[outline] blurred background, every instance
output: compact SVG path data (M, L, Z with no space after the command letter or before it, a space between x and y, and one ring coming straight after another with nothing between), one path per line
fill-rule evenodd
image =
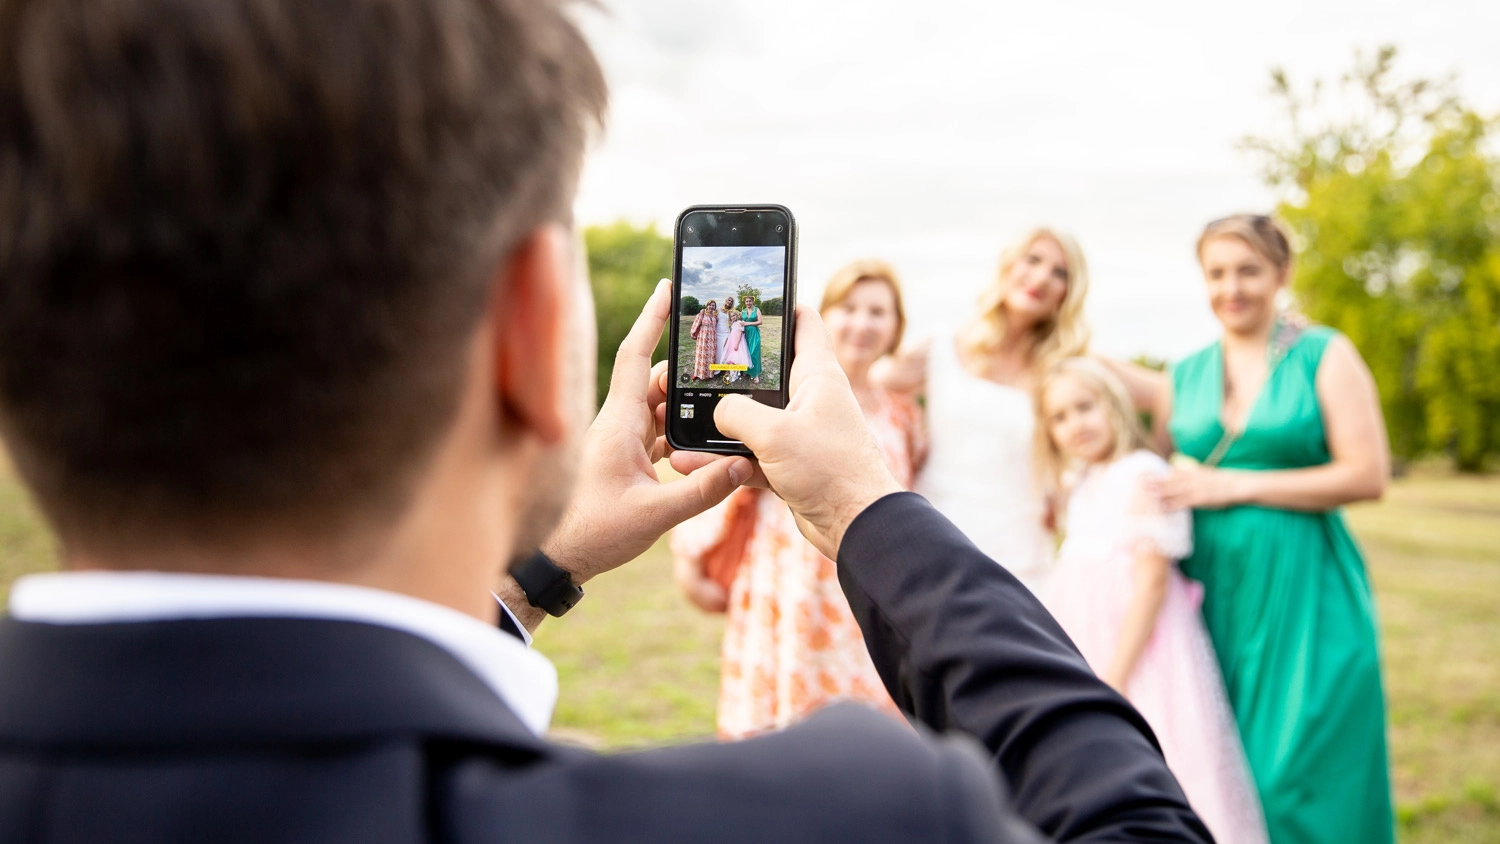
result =
M1383 501L1348 513L1368 555L1381 610L1401 839L1411 842L1500 842L1500 479L1492 474L1500 459L1500 112L1500 4L1491 0L1267 0L1246 4L1066 2L1022 5L932 0L922 3L767 0L617 0L582 16L613 86L609 126L588 160L577 210L586 238L600 321L601 391L614 350L655 281L671 272L670 223L685 205L708 202L779 202L791 208L801 224L800 300L815 303L833 269L857 257L890 260L904 279L914 340L963 317L994 273L1000 249L1032 224L1054 225L1079 237L1091 267L1090 315L1098 352L1169 363L1217 337L1193 250L1205 222L1239 211L1277 212L1297 230L1302 254L1293 287L1298 308L1351 336L1377 376L1400 476ZM674 589L664 544L640 560L591 584L589 602L540 631L536 645L559 665L563 687L556 731L564 739L607 748L713 735L721 620L692 611ZM0 457L0 592L18 574L55 565L53 542Z

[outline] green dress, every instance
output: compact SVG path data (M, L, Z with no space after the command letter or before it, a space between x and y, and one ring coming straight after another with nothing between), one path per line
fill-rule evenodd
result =
M759 325L745 325L743 330L749 359L749 367L745 373L745 377L758 378L762 371L761 356L761 334ZM760 313L757 307L741 311L742 321L748 322L760 319Z
M1194 550L1181 569L1205 585L1202 612L1214 645L1264 809L1272 844L1355 842L1378 844L1393 841L1394 833L1375 605L1360 551L1339 510L1304 512L1256 506L1194 511ZM1330 456L1314 384L1322 353L1336 332L1317 326L1301 333L1272 372L1249 414L1245 429L1217 464L1222 468L1246 470L1296 469L1328 463ZM1174 400L1170 429L1179 452L1205 461L1225 434L1220 419L1223 394L1223 354L1217 342L1182 361L1172 372Z

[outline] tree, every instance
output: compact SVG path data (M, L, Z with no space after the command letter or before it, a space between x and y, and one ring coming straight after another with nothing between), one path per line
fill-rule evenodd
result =
M1244 145L1260 158L1266 180L1284 194L1278 212L1294 229L1300 250L1292 286L1297 303L1311 318L1342 330L1359 348L1375 375L1397 457L1408 460L1427 454L1447 454L1461 470L1478 471L1500 448L1500 305L1500 166L1490 141L1496 122L1466 108L1453 93L1453 80L1397 79L1394 47L1383 47L1371 56L1357 55L1353 70L1343 77L1331 102L1326 87L1316 82L1302 93L1278 70L1272 72L1272 93L1283 105L1288 127L1280 136L1246 138Z
M684 295L681 300L680 313L685 316L695 316L702 310L703 306L701 302L695 297L690 295Z
M601 404L606 394L616 352L659 280L670 275L673 255L671 240L656 232L654 226L638 228L623 220L608 226L591 226L584 230L590 277L598 323L598 366L596 392ZM653 354L656 361L664 358L668 349L665 335Z
M761 292L759 288L748 284L740 284L737 289L736 297L736 301L742 304L746 295L753 297L754 301L763 307Z
M772 316L782 316L784 313L784 301L782 297L777 297L760 303L761 309L765 315Z

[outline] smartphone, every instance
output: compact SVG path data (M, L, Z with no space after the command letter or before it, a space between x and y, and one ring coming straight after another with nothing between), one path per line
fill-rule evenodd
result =
M797 231L792 213L781 205L694 206L683 211L675 225L670 362L672 377L667 399L666 437L674 449L750 455L748 447L720 432L713 422L716 404L728 394L741 393L772 407L784 407L788 399L787 376L791 365L796 281Z

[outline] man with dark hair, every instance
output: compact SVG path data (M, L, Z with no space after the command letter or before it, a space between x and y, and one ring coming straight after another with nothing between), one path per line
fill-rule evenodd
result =
M584 145L605 107L602 73L559 1L533 0L0 0L0 433L61 542L64 572L18 580L0 628L0 841L16 842L171 841L1034 841L1039 830L1060 840L1207 840L1138 715L1098 680L1028 593L885 471L814 313L799 311L791 410L726 399L718 424L753 447L761 460L672 454L685 479L657 483L666 372L649 358L668 317L668 289L658 288L619 353L607 402L590 425L593 319L568 216ZM856 707L836 707L795 729L748 742L600 757L545 741L557 680L523 630L577 602L580 584L635 557L666 530L749 480L770 484L794 508L809 539L833 558L884 680L921 733Z

